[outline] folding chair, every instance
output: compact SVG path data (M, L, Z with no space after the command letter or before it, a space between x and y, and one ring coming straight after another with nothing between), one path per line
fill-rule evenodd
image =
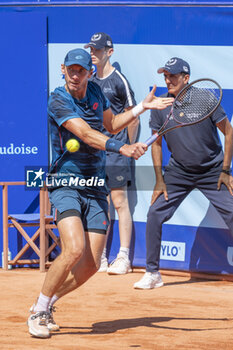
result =
M60 239L54 234L53 229L57 229L53 221L53 217L49 214L50 207L46 188L40 188L39 200L40 204L40 212L36 213L12 214L8 213L8 186L12 186L25 185L25 182L0 182L0 184L3 188L2 192L3 214L3 253L4 269L8 271L8 264L11 265L39 264L41 273L45 271L45 267L48 262L48 258L50 254L57 245L60 246ZM27 242L17 254L17 255L8 262L8 243L9 227L14 227L22 236ZM32 248L34 252L38 255L39 259L22 259L22 257L29 248ZM28 227L38 227L31 238L28 233L24 229ZM35 242L39 237L39 245L37 246ZM49 236L52 240L50 247L49 245Z

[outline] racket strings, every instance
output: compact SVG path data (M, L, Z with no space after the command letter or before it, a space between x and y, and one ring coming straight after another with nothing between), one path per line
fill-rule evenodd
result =
M213 82L204 80L188 86L178 95L174 104L173 112L173 116L175 120L179 123L184 124L194 123L203 119L210 115L216 108L219 103L220 99L220 92L217 85Z

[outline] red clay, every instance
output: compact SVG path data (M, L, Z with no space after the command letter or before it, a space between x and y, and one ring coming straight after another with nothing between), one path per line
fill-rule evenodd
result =
M0 318L0 350L7 350L48 350L52 349L71 350L131 350L135 349L148 350L187 350L191 349L204 350L233 350L233 314L232 310L233 290L233 282L223 281L191 280L187 277L163 275L164 287L148 291L134 290L133 283L141 278L143 272L136 272L123 276L109 276L105 273L98 273L83 286L69 295L57 302L58 309L54 316L61 328L60 332L53 333L51 339L40 339L32 338L28 333L26 322L28 315L28 310L39 293L44 277L37 269L14 269L9 272L0 270L1 285L0 294L1 307Z

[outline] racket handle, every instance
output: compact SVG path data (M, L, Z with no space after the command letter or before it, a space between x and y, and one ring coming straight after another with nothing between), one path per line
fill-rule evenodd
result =
M159 137L158 133L156 133L154 134L143 143L147 144L149 146Z

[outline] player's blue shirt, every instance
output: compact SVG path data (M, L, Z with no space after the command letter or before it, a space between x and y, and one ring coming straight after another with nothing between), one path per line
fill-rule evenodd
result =
M59 87L54 90L49 99L48 104L49 128L51 143L51 162L50 173L55 174L57 179L69 179L74 177L87 180L92 178L105 179L105 151L98 150L86 144L80 139L72 133L63 127L63 123L70 119L77 118L81 118L90 125L91 128L101 132L103 128L103 112L109 108L110 104L98 85L89 81L87 87L86 96L81 100L76 99L69 94L64 87ZM106 186L81 186L74 183L71 187L78 188L87 191L90 195L103 194L107 193ZM80 148L77 152L71 153L67 150L65 144L71 138L77 139L80 144Z
M223 160L223 153L221 143L218 134L216 124L227 117L223 109L220 105L215 112L208 118L200 123L175 129L165 134L164 137L171 155L169 162L169 166L175 166L177 170L193 173L202 173L214 168L220 166ZM152 110L151 113L149 125L151 129L157 131L161 128L167 117L170 111L171 107L167 107L165 110ZM169 97L173 95L167 94L162 95L162 97Z

